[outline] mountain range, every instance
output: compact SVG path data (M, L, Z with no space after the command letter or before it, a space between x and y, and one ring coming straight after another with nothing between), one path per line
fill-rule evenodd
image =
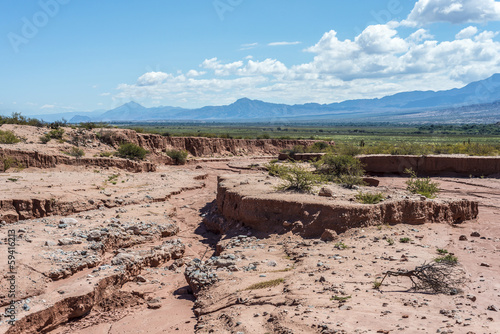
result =
M115 122L179 121L250 122L286 121L308 122L306 121L346 122L366 121L373 122L417 122L421 123L430 122L453 123L487 123L500 121L500 74L495 74L484 80L473 82L461 88L439 91L414 91L399 93L381 98L369 99L348 100L343 102L327 104L308 103L292 105L271 103L245 98L240 99L229 105L217 106L210 106L194 109L166 106L147 108L135 102L130 102L114 109L103 112L71 114L70 122L75 123L90 121Z

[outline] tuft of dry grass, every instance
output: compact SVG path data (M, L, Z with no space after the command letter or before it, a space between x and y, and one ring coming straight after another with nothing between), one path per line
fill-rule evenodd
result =
M283 283L284 281L284 279L283 278L279 278L277 279L271 280L257 283L252 285L245 289L246 290L253 290L260 289L271 288L279 285Z

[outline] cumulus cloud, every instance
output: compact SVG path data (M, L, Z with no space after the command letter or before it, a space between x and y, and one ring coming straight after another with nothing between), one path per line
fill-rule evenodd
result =
M195 77L200 76L205 74L207 72L203 71L189 70L186 74L186 76L191 77Z
M449 22L454 24L473 23L485 23L489 21L496 21L500 20L500 2L493 0L419 0L415 5L413 9L406 19L402 22L404 25L417 26L437 22Z
M428 30L424 29L418 29L418 30L412 33L407 39L408 41L413 42L421 42L421 41L434 38L434 36L429 33Z
M245 97L277 102L294 103L316 102L328 103L350 99L379 97L409 90L439 90L459 87L472 81L486 78L500 71L500 43L495 40L496 32L482 31L472 26L459 31L453 41L439 41L426 29L417 29L404 38L399 35L398 28L393 24L369 26L352 39L339 39L337 32L333 30L326 32L317 43L303 50L313 55L309 62L286 65L277 58L256 59L249 57L234 61L223 61L215 57L206 59L199 65L204 71L190 70L185 74L181 73L148 72L139 77L136 84L119 84L117 99L143 101L192 107L210 104L214 105L234 102L236 98Z
M206 68L204 69L214 70L215 74L219 76L227 76L235 73L237 69L243 66L243 61L238 61L226 64L222 64L216 57L210 59L206 59L201 65L201 67Z
M169 74L162 72L148 72L138 78L137 83L140 86L147 86L159 84L169 77Z
M361 48L365 52L369 54L380 54L396 52L396 53L405 51L408 47L405 41L397 36L397 31L385 25L379 25L372 25L367 27L361 34L356 37L355 41Z
M470 38L476 34L477 34L478 30L477 27L471 26L468 27L463 29L458 33L456 34L455 38L458 39L465 39Z

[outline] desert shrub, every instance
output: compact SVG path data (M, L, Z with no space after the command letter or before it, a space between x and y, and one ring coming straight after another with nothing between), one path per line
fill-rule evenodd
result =
M0 144L14 144L20 142L20 139L11 131L4 131L0 130Z
M352 157L361 154L363 150L360 146L352 144L353 143L349 143L345 144L339 145L336 148L336 152L341 156L350 156Z
M403 237L399 239L400 243L408 243L412 240L411 239L407 237Z
M334 295L334 296L329 299L332 300L336 300L334 301L344 302L351 298L350 294L349 296L340 296Z
M285 149L280 152L283 153L287 154L292 155L296 153L303 153L306 151L306 147L301 145L296 145L291 149Z
M55 139L62 139L64 134L64 129L60 128L57 128L52 130L47 134L50 138Z
M113 152L100 152L99 155L101 157L111 157L113 154Z
M445 249L439 249L438 247L437 252L442 255L448 254L448 251Z
M6 171L12 167L16 162L12 157L5 157L0 160L2 162L3 166L3 170Z
M89 130L91 130L95 128L108 128L111 126L107 123L101 122L82 122L78 124L78 127L81 128Z
M356 186L361 186L366 185L366 184L360 176L345 175L340 175L342 176L331 178L330 178L332 181L348 189L352 189Z
M342 175L358 176L362 176L364 173L360 160L353 157L349 155L335 155L330 153L325 155L316 165L316 169L323 174L335 177L338 177Z
M58 129L67 125L67 121L64 119L63 119L59 121L55 121L53 122L48 124L48 126L52 129Z
M304 168L294 165L290 166L287 166L282 169L278 175L282 179L286 182L285 183L277 187L278 190L289 191L303 192L304 193L311 192L314 186L322 183L321 177L312 173Z
M177 165L183 165L185 164L187 160L188 152L184 150L171 150L166 152L167 155L174 160Z
M406 169L404 173L410 174L410 179L406 182L408 191L415 194L419 194L424 196L428 198L434 198L439 191L439 184L435 182L431 181L430 177L424 178L418 178L414 170Z
M29 125L39 127L41 127L45 125L45 123L37 119L28 118L24 116L17 112L18 113L14 113L10 116L1 116L0 114L0 125L5 124Z
M442 256L434 259L435 262L440 263L444 263L448 264L453 265L458 263L458 258L455 256L451 254L447 254L447 255Z
M257 139L269 139L271 138L269 134L265 133L263 134L262 134L258 136L257 135Z
M266 167L270 176L279 176L287 172L288 169L287 166L277 163L275 163L271 162L263 166Z
M385 198L383 194L381 193L374 193L376 194L370 193L364 193L360 191L356 196L356 199L360 202L364 204L376 204L384 200Z
M39 138L42 144L47 144L52 138L51 139L50 135L46 134L44 135Z
M334 246L334 248L341 249L347 249L350 247L348 246L343 242L337 242Z
M81 149L77 147L72 147L70 151L69 151L65 153L67 154L74 157L79 158L84 156L85 154L85 152Z
M133 160L143 160L147 154L149 152L148 151L141 147L135 144L131 143L125 143L121 145L120 146L116 154L120 157Z

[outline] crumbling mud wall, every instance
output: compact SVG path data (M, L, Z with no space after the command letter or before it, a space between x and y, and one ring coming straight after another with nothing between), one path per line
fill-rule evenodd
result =
M186 150L195 157L199 157L229 154L235 155L242 154L277 154L284 149L291 148L296 145L309 146L316 142L315 140L293 140L271 139L240 139L218 138L190 137L169 137L152 134L145 134L137 133L133 130L121 129L103 129L99 137L108 144L117 147L124 142L131 142L151 151L176 150Z
M401 223L410 224L439 223L453 224L477 218L478 213L478 202L466 200L434 200L418 199L390 200L374 205L368 205L336 201L329 201L313 196L284 196L280 193L264 193L260 195L253 192L246 192L244 187L240 187L238 180L219 176L217 196L217 210L227 221L236 221L257 230L268 233L283 233L290 230L305 237L320 237L326 229L333 230L340 234L349 229L384 224L392 225Z
M141 162L124 159L99 157L81 158L77 158L61 155L53 155L41 153L34 151L26 151L9 149L0 147L0 172L4 171L6 165L4 162L7 158L9 163L12 167L21 166L25 168L31 167L44 168L52 168L62 164L66 165L85 166L108 167L113 167L126 170L132 172L153 172L157 170L155 164L148 162Z
M431 175L440 175L450 173L466 176L472 175L479 176L500 175L500 157L494 156L484 156L436 155L422 156L414 155L364 155L358 157L364 165L365 172L375 174L388 173L403 174L406 168L410 168L420 174Z

